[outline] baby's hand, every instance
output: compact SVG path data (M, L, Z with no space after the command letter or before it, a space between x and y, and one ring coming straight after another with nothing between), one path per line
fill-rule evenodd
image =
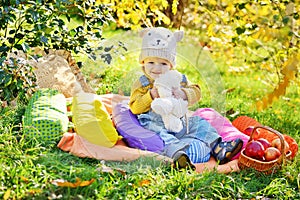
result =
M173 87L172 92L175 98L179 99L180 98L184 100L187 100L187 97L184 91L179 88L174 88Z
M157 88L155 88L155 87L151 89L150 92L152 99L157 98L159 98L159 96Z

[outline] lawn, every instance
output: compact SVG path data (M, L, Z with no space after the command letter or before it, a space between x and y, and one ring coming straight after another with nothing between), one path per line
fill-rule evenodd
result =
M250 169L228 174L219 174L215 172L207 172L199 174L189 170L178 171L165 164L150 158L141 158L133 162L111 162L85 158L79 158L62 151L56 147L57 141L46 144L41 141L27 141L20 130L22 114L26 105L19 105L15 107L8 107L0 109L0 160L1 164L0 173L0 198L7 199L300 199L300 158L299 154L278 172L268 175ZM248 56L237 48L232 54L238 55L235 63L228 63L228 52L222 47L213 48L209 51L203 49L194 41L192 36L186 36L185 40L178 48L178 70L186 74L192 82L200 84L202 91L202 101L192 108L194 110L200 107L212 107L231 120L241 115L246 115L252 117L260 122L294 138L299 143L300 118L299 111L300 106L299 89L296 84L291 84L285 95L281 97L266 109L259 111L255 108L255 102L262 98L272 90L271 85L264 82L264 77L271 76L268 72L244 65L243 59ZM83 71L90 85L100 94L111 92L129 95L131 81L141 73L137 60L139 51L139 40L136 33L122 32L114 35L109 35L108 43L119 40L128 46L128 50L121 55L117 52L113 57L113 62L109 65L103 62L88 60L82 57L76 59L83 61ZM73 187L66 187L59 185L62 181L73 183ZM81 186L75 183L83 183Z

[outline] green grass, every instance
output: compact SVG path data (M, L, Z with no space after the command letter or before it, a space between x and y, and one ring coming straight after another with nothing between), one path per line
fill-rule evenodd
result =
M141 158L133 162L105 162L98 160L86 158L79 158L61 150L56 147L57 140L50 144L45 144L40 141L27 141L22 134L20 123L25 104L14 108L10 107L0 110L0 198L7 199L265 199L300 199L300 158L299 154L276 174L266 175L250 169L226 175L214 172L199 174L189 171L178 172L165 164L150 158ZM190 47L180 47L179 51L181 56L178 60L178 69L185 73L191 81L201 85L203 98L193 109L200 107L215 107L223 114L230 109L239 115L226 115L231 121L240 115L246 115L254 118L263 124L290 135L299 143L300 139L299 133L300 127L299 110L300 106L299 89L295 84L289 87L286 95L275 102L268 109L258 112L253 106L257 100L272 91L272 88L264 84L259 79L266 75L261 72L250 69L240 72L231 72L225 62L225 57L217 58L206 52L199 53L197 45L193 52ZM128 95L130 90L130 82L139 74L138 51L133 50L124 55L124 59L115 59L111 66L104 63L85 60L83 71L90 84L97 89L98 94L109 92L117 93L121 91ZM71 188L56 186L52 181L60 179L71 182L75 182L77 177L84 181L95 180L90 186ZM228 89L232 89L226 94L219 96L214 92ZM199 62L197 66L189 61L197 58ZM127 41L133 41L129 34L123 37ZM214 78L222 77L215 82L210 80L210 76ZM111 170L101 170L106 167ZM217 105L220 99L221 106Z

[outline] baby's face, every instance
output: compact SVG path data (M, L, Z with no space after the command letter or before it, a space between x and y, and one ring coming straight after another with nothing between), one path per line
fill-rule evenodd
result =
M151 78L155 80L157 78L162 74L163 74L170 70L171 68L172 67L170 62L164 59L155 57L149 57L144 60L144 67L145 73L151 77Z

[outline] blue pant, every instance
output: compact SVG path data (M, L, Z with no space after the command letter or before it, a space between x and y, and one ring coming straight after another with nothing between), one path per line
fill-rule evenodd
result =
M162 122L161 116L151 111L147 112L148 113L138 115L139 122L143 127L155 132L161 137L165 144L164 150L162 154L169 157L173 158L174 154L179 151L185 151L193 163L199 163L208 161L210 157L211 148L214 143L221 140L221 138L218 134L216 130L204 119L198 116L195 116L188 118L188 125L184 117L182 120L184 127L179 133L168 132L164 127L163 120Z

